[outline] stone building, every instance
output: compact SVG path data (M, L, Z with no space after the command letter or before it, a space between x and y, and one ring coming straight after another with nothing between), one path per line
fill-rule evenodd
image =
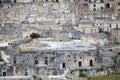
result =
M116 17L120 16L120 1L118 0L114 0L113 4L115 17Z
M111 30L111 34L115 39L115 41L119 43L120 41L120 29L119 28L115 28Z
M99 33L99 31L98 27L93 25L93 22L85 22L87 21L79 23L79 25L74 27L76 30L80 31L84 34Z

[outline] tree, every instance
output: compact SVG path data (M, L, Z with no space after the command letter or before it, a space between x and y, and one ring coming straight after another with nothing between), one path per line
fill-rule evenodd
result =
M39 38L41 36L37 33L34 33L30 34L30 36L32 39L35 38Z

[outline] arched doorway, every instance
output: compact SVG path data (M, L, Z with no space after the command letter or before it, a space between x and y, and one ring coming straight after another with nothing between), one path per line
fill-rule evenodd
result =
M94 66L93 65L93 60L90 60L89 63L90 67Z
M106 8L110 8L110 4L108 2L106 5Z
M82 62L80 60L79 62L79 67L81 67L82 66Z
M66 67L65 63L62 63L62 68L66 68Z

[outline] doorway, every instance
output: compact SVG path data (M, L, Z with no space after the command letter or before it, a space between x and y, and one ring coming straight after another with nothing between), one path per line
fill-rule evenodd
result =
M6 76L6 72L3 72L3 76Z
M79 67L81 67L82 66L82 62L80 60L79 62Z
M106 8L110 8L110 4L108 2L106 5Z
M93 65L93 60L88 61L90 62L90 67L94 66Z
M65 63L62 63L62 68L65 68L66 67Z

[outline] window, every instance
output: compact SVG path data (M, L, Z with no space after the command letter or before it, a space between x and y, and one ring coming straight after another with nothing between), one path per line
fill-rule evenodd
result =
M74 62L76 62L76 54L74 54L73 59L74 57Z
M103 7L100 8L103 9Z
M16 59L15 57L13 63L16 64Z
M79 58L82 59L82 57Z
M118 2L118 5L120 5L120 2Z
M93 7L96 7L96 4L94 4Z
M45 57L45 64L48 65L48 57Z
M38 64L38 60L35 60L35 65Z

